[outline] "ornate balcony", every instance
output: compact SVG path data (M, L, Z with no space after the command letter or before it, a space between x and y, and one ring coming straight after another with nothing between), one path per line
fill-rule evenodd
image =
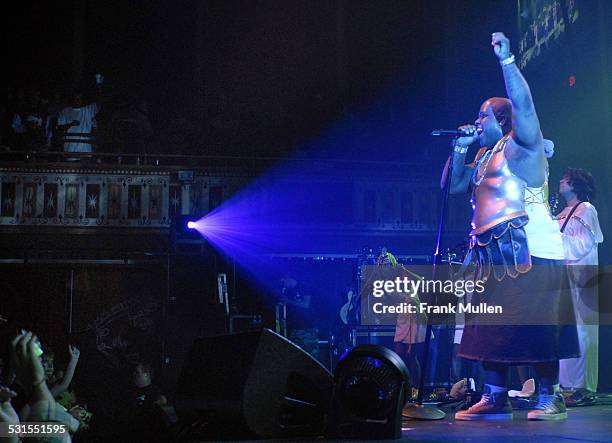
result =
M146 156L131 154L17 153L3 153L0 164L0 246L15 252L25 250L41 252L62 249L89 251L86 255L104 255L104 251L133 251L161 253L169 249L169 229L175 216L182 214L206 214L263 172L274 178L276 158L213 157L164 155ZM346 238L346 244L374 245L398 237L428 236L435 228L438 210L435 180L436 172L426 165L384 162L353 162L344 160L282 159L283 170L308 171L306 187L316 196L325 194L331 205L335 200L334 191L347 202L346 216L330 222L324 212L308 222L333 239ZM292 180L291 175L283 174L280 181ZM383 236L386 240L367 240L373 236ZM66 161L76 156L80 156L79 161ZM352 252L349 245L342 252Z
M29 226L143 228L167 229L175 214L204 213L221 202L230 182L235 186L244 183L245 170L235 163L243 163L246 159L162 156L153 159L135 155L82 155L79 162L56 162L54 157L64 157L66 154L47 154L27 153L21 159L0 162L0 226Z

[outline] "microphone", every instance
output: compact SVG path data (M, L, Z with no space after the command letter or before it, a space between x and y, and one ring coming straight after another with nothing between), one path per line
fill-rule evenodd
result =
M457 137L470 136L474 135L479 132L475 129L471 131L451 130L440 129L436 130L433 130L430 135L433 136L446 136Z

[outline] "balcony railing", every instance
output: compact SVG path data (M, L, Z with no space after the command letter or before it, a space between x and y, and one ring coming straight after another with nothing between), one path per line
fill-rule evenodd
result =
M437 207L436 171L430 164L336 159L211 156L152 154L32 152L0 152L0 227L50 226L82 228L118 228L167 229L177 214L204 214L216 207L258 175L279 173L280 180L292 180L287 171L308 171L306 175L313 183L313 194L325 181L324 189L333 189L339 181L346 182L353 195L343 195L344 201L352 201L352 215L335 228L342 230L352 226L352 231L428 231L434 229ZM409 219L405 219L406 200L411 208ZM370 199L378 201L372 206L367 203ZM381 213L371 214L372 207Z
M179 165L174 156L160 156L154 159L134 155L88 154L32 153L11 153L11 158L0 163L0 226L23 226L34 225L76 227L120 227L167 228L175 214L207 212L211 205L219 204L223 197L223 192L227 187L222 175L214 172L212 161L207 168L200 166L201 158L180 159L183 165L191 163L189 171ZM65 158L77 158L78 161L56 161ZM201 191L204 187L209 191L205 194ZM210 196L218 200L210 202Z

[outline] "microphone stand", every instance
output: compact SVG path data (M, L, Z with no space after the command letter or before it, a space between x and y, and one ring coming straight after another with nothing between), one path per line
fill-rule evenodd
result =
M423 364L421 368L421 374L419 382L417 401L416 402L405 406L402 412L402 417L407 418L421 420L437 420L442 419L447 415L443 411L433 406L427 406L423 404L424 383L428 368L429 348L431 339L432 325L430 318L428 316L423 354ZM457 137L453 137L451 144L451 148L446 178L442 193L442 201L436 245L433 257L432 280L436 280L441 255L440 251L444 229L453 168L454 154L454 148L456 143Z

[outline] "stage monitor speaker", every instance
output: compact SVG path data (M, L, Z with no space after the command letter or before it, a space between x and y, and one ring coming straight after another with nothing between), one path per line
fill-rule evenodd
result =
M177 387L176 412L184 423L197 423L201 431L198 437L214 439L311 437L323 435L325 422L331 403L333 381L331 373L312 357L292 342L268 329L260 331L203 338L194 343L186 359Z
M361 439L376 440L397 439L401 438L402 409L406 401L407 392L410 392L409 372L403 360L394 352L382 346L374 345L360 345L343 355L337 364L334 375L334 386L333 405L327 437L334 439Z

